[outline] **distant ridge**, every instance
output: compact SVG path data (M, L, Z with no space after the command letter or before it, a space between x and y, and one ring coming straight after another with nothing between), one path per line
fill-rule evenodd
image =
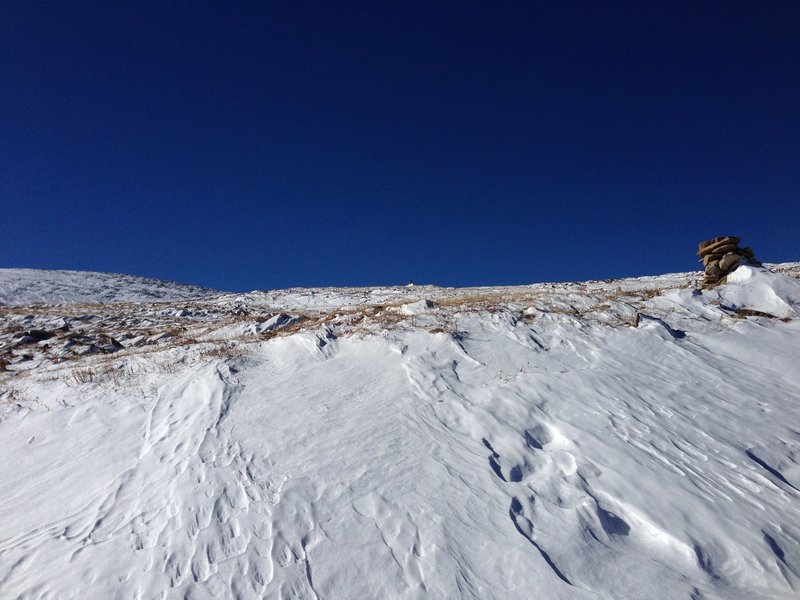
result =
M142 302L152 302L194 299L217 295L218 291L204 287L124 274L61 270L14 269L0 269L0 305L55 304Z

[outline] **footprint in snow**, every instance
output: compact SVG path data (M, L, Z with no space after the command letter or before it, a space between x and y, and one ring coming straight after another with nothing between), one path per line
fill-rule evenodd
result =
M483 444L491 453L488 460L491 469L504 482L521 482L549 475L569 476L575 473L577 469L577 465L573 455L564 449L567 445L566 439L554 428L540 423L536 423L524 431L524 445L518 439L511 442L518 448L510 451L512 459L503 459L486 437L482 439Z
M557 577L566 583L572 585L571 581L564 574L555 563L548 553L543 549L535 539L533 522L528 518L527 514L528 508L532 507L535 501L532 497L523 504L517 497L513 497L509 511L509 515L517 531L533 545L546 563Z

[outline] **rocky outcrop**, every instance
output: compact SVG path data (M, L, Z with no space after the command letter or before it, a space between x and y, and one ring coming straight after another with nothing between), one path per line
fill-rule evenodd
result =
M704 267L705 276L703 282L703 287L710 289L721 283L725 283L725 278L741 264L761 265L756 259L753 251L750 247L739 248L740 238L732 236L723 236L699 243L698 255Z

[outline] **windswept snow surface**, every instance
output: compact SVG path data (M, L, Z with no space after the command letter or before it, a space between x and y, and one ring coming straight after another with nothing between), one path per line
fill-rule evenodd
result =
M730 283L712 291L695 291L696 273L613 281L459 290L432 287L302 290L202 297L179 303L0 308L0 356L7 365L0 382L0 598L605 598L794 598L800 594L800 288L797 264L778 273L742 266Z
M216 293L207 288L130 275L60 270L10 269L0 269L0 305L55 304L61 303L140 302L169 301L201 298Z

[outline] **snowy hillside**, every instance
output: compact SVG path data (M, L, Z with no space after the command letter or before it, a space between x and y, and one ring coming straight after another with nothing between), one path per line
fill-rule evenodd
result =
M29 269L0 269L0 305L80 303L139 302L168 301L204 297L215 292L207 288L129 275L74 271L52 271Z
M124 303L98 305L98 297L74 296L71 304L0 308L0 598L489 598L763 599L800 596L800 273L800 263L764 268L742 266L719 289L697 292L698 273L579 283L463 289L430 286L183 295L171 303L138 301L148 288L109 276L98 287ZM35 272L1 271L3 299L37 279ZM32 296L62 302L69 293L40 286Z

